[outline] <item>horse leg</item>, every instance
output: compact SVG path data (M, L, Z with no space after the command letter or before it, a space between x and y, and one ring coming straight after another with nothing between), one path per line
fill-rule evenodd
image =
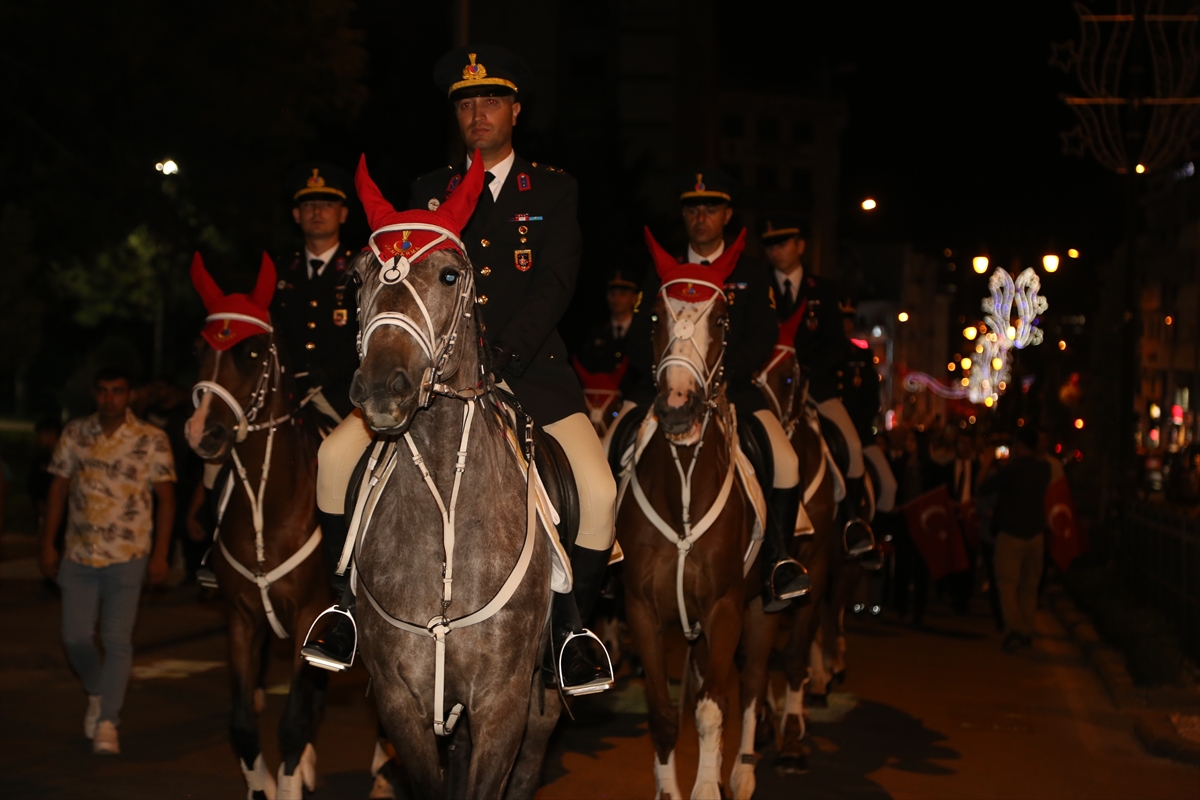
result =
M774 761L775 770L786 773L807 773L807 756L802 743L805 733L805 725L803 705L804 692L812 671L812 661L813 641L824 603L822 586L820 593L814 588L812 595L815 601L803 606L796 613L785 654L786 696L780 727L780 746Z
M506 684L489 689L490 701L472 708L468 714L471 734L471 756L466 788L463 796L471 798L497 798L502 796L521 749L528 716L528 704L536 701L514 702L529 684L524 681L511 680Z
M656 753L655 766L656 800L682 800L675 767L674 751L678 736L679 720L677 711L672 705L669 694L665 651L662 642L662 628L652 603L630 593L627 597L627 618L635 648L643 666L649 713L649 729Z
M266 634L265 625L259 624L248 611L234 604L229 633L230 645L231 687L232 704L230 722L231 743L240 763L248 788L248 796L254 800L276 800L276 781L264 764L260 749L257 717L253 702L254 692L258 682L260 661Z
M691 800L723 800L724 794L721 776L723 724L728 715L728 699L725 693L729 671L732 667L741 635L742 619L742 603L727 595L717 600L710 609L702 626L709 643L709 655L703 688L696 706L695 716L699 742L699 763Z
M525 733L509 782L505 795L506 800L531 800L539 787L543 763L547 744L561 712L561 698L556 690L546 688L540 675L534 674Z
M758 737L758 699L765 695L768 678L767 662L773 645L780 615L768 615L763 612L762 599L757 594L746 607L744 614L742 645L745 661L741 674L740 691L742 715L742 726L738 760L731 773L730 786L736 800L751 800L756 787L755 770L757 760L755 754Z
M377 727L377 737L370 771L374 781L367 800L395 800L396 796L394 785L398 778L396 761L397 755L380 723Z
M311 667L299 657L298 649L304 643L297 639L297 650L294 656L295 670L286 705L280 720L278 734L283 759L278 771L278 800L302 800L304 787L313 792L316 782L316 754L313 744L319 709L323 704L323 697L328 680L329 672Z
M429 722L429 711L419 702L419 695L405 683L401 675L394 681L373 681L379 717L388 739L406 758L394 761L402 777L401 786L413 798L441 797L445 794L444 783L436 738Z

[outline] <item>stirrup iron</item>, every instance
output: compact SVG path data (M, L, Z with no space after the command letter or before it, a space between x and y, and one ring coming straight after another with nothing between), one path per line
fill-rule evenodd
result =
M305 644L301 650L301 657L313 666L333 672L340 672L349 669L353 664L357 649L358 634L356 621L353 614L348 610L335 604L319 614L312 624L305 638ZM314 648L307 645L313 630L320 619L329 614L338 614L348 617L354 629L354 645L352 649L349 662L345 663L332 660Z
M581 632L573 632L565 639L556 659L557 677L561 692L568 696L581 696L600 693L613 687L615 683L615 677L610 656L601 639L589 629L583 628ZM596 642L604 654L608 667L608 680L603 683L596 683L580 686L566 686L564 681L562 658L570 642L577 638L588 638Z
M769 584L771 595L779 600L789 600L805 596L811 591L811 582L802 590L785 593L780 593L777 588L775 582L776 575L779 567L785 564L793 564L798 567L802 576L808 578L808 572L805 566L794 559L788 558L784 558L778 562L772 567Z

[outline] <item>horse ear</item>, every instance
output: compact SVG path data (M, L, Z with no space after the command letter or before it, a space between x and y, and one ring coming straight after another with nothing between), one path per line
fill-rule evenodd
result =
M225 296L205 268L200 253L196 251L193 258L190 271L192 281L206 309L212 311L216 304L223 300Z
M679 265L676 259L666 252L657 242L654 238L648 226L644 227L644 237L653 259L658 274L660 278L664 278L667 270L677 268Z
M475 209L484 186L484 168L480 151L476 149L472 159L472 164L461 182L438 208L436 213L443 218L446 227L458 234L465 228Z
M269 309L276 286L276 271L272 260L266 252L264 252L255 286L249 297L251 302L264 309Z
M360 157L355 176L355 185L358 196L363 206L370 228L375 230L387 224L390 216L396 213L395 208L386 200L369 174L364 153Z
M735 241L714 261L712 266L722 282L732 273L745 247L746 228L743 228Z

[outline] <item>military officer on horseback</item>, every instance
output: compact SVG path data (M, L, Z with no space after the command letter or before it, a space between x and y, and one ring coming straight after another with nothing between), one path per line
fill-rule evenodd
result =
M852 556L860 556L874 549L874 539L870 527L860 516L865 488L865 471L861 441L858 431L839 394L837 371L843 368L848 346L835 287L830 281L807 272L800 260L807 247L802 225L798 219L778 219L767 222L762 237L765 253L773 268L772 277L777 299L776 308L782 320L797 314L803 316L795 336L796 357L807 379L809 400L815 404L819 414L836 425L845 441L849 457L845 478L846 483L844 541L846 552Z
M310 403L331 420L330 429L353 410L347 393L358 362L356 346L357 324L353 289L347 287L347 268L354 253L342 245L340 231L348 215L347 201L352 190L350 176L335 166L319 163L308 163L298 166L292 175L293 199L292 217L303 233L304 249L276 261L282 267L271 309L272 319L282 328L301 390L315 391Z
M762 548L763 600L767 613L785 610L791 600L807 593L810 583L805 567L787 555L787 544L794 532L801 500L798 458L780 423L753 382L754 372L771 358L779 330L765 269L756 261L743 255L724 285L729 316L724 371L728 398L735 403L741 422L749 427L754 442L763 457L763 461L773 466L772 487L763 486L769 504ZM711 264L725 251L724 229L731 218L736 185L731 177L715 171L691 171L681 179L679 199L688 241L686 253L677 257L680 263ZM635 314L628 338L632 367L622 388L627 401L622 413L652 401L654 393L649 304L643 303ZM652 269L642 287L642 298L654 298L659 289L659 277Z
M578 635L602 587L614 535L615 483L585 409L583 395L556 327L571 299L579 267L581 240L576 214L578 186L563 170L519 157L512 147L512 132L521 111L521 87L527 85L528 68L514 55L500 48L482 46L456 49L443 57L434 69L434 82L446 93L468 152L478 149L485 168L485 186L473 215L461 236L474 269L479 312L495 379L563 449L575 477L579 507L579 532L569 552L574 582L573 596L555 595L551 631L562 690L567 694L593 693L612 686L611 668L597 638ZM340 539L345 540L345 490L351 471L368 443L361 424L340 426L320 448L320 471L336 478L319 482L318 502L323 518L340 526ZM446 166L415 180L409 207L434 211L460 183L471 163ZM354 651L354 628L343 614L328 634L309 642L304 651L327 662L347 664Z

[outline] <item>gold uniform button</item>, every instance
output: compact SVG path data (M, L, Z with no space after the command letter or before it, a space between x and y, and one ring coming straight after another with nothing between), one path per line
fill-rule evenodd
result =
M481 246L485 248L490 246L490 241L487 239L481 239Z
M316 344L312 342L308 342L305 346L307 350L313 350L316 348Z
M310 306L314 308L318 306L318 302L317 300L313 300L311 301L310 302Z
M525 243L527 242L527 238L523 236L519 238L521 243Z
M481 269L481 275L485 277L491 275L491 270L489 266L486 266Z
M486 305L488 302L488 297L485 295L480 295L477 302L481 305Z
M520 225L518 229L518 234L524 235L528 233L528 227L524 225Z
M316 325L317 324L313 321L309 321L306 326L310 329L315 329Z

